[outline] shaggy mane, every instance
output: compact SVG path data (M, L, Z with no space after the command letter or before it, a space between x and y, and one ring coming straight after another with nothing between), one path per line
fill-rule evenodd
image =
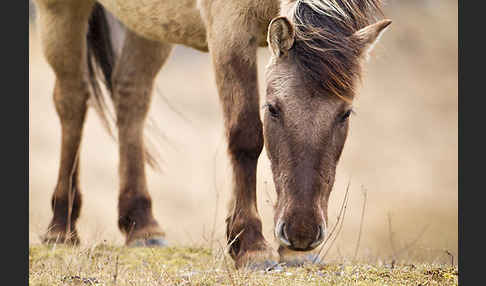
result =
M381 0L297 0L291 13L292 21L295 27L295 40L293 48L289 52L290 56L294 59L298 67L309 83L322 91L322 87L328 93L338 96L347 101L353 100L355 90L355 81L361 77L360 59L362 50L358 42L350 36L355 32L377 21L377 16L382 16Z

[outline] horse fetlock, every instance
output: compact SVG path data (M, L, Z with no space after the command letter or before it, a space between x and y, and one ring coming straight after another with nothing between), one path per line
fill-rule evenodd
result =
M236 218L229 217L227 220L227 229L226 233L227 237L227 241L229 248L229 253L234 260L239 260L249 252L263 252L268 251L269 247L262 233L262 225L259 218L242 218L241 216Z
M133 240L142 238L147 239L160 236L162 237L166 235L159 226L152 213L152 205L150 197L140 195L132 196L124 194L126 195L120 195L119 204L119 215L118 224L119 228L126 236L127 244L131 243Z
M67 224L65 219L60 220L53 218L50 223L48 229L45 234L41 238L42 242L48 244L59 243L77 245L81 242L78 235L75 224L76 220L74 220L69 224Z
M82 203L82 198L80 192L76 190L72 192L70 197L68 193L63 193L62 192L63 196L59 196L56 194L54 194L51 200L51 206L53 213L53 217L49 226L49 230L54 230L57 232L75 232L75 226L76 222L79 217Z
M122 232L126 236L126 245L131 245L134 243L138 246L137 240L144 240L143 244L150 244L152 240L166 237L165 234L160 227L157 222L153 217L151 213L143 210L136 210L124 215L120 215L118 222L119 227Z
M263 236L261 230L261 222L259 226L252 224L247 224L243 226L233 228L227 237L227 240L229 248L229 253L235 262L235 267L239 269L242 268L248 268L252 270L265 270L276 265L278 260L278 254L267 242Z

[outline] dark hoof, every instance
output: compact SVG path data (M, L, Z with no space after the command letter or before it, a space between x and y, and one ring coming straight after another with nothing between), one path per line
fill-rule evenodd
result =
M283 267L277 262L270 260L266 260L262 261L256 262L251 262L244 266L244 269L252 271L276 272L279 272L283 271Z
M306 264L321 265L325 265L323 259L319 257L319 254L317 250L307 252L290 250L290 249L280 246L278 250L280 257L280 262L285 264L285 266L296 267L302 266Z
M131 247L166 247L169 245L167 241L162 237L156 237L152 238L142 239L137 239L131 242L128 246Z
M262 271L266 271L275 268L278 263L278 255L273 249L269 247L265 247L265 248L257 250L250 251L246 251L240 255L235 259L235 265L236 269L258 270Z
M301 255L297 257L288 258L283 260L285 261L281 261L286 265L284 266L295 267L301 267L301 266L310 264L317 265L323 265L325 264L321 258L316 254L304 254L306 255Z
M70 236L66 236L65 234L61 233L56 233L58 234L52 233L48 233L43 236L40 237L43 244L52 245L57 244L61 244L72 245L76 246L80 244L80 240L76 233Z

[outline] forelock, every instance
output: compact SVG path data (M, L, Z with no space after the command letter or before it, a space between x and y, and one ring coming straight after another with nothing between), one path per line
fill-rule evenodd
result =
M290 51L289 55L310 85L323 93L334 95L348 101L352 100L355 92L355 82L361 75L360 57L361 51L361 46L351 35L360 29L376 21L378 16L382 14L379 0L350 0L346 1L336 0L297 0L292 6L292 10L288 11L296 33L294 45Z

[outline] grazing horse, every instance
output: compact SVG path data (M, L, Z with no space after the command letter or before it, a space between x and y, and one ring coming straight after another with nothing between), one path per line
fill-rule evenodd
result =
M165 245L164 232L153 216L151 198L147 189L145 163L149 158L143 139L144 125L151 100L154 79L166 61L174 44L181 44L210 53L215 72L216 83L223 110L225 131L233 170L233 190L226 231L230 254L238 267L277 260L286 261L293 254L313 250L322 243L328 230L328 201L334 182L336 168L346 139L353 99L363 63L374 44L391 21L377 19L381 15L380 0L141 0L37 0L43 51L56 76L54 101L62 129L61 157L57 183L52 199L53 216L44 241L80 242L75 228L82 202L79 181L79 147L89 99L92 95L102 107L97 75L104 81L114 103L119 144L119 171L120 181L118 226L126 238L126 245ZM257 161L264 145L268 153L277 194L275 210L275 235L280 245L277 253L264 238L256 198L256 177ZM266 70L266 100L263 124L260 118L259 97L257 81L256 50L262 46L269 46L272 56ZM126 26L127 31L120 56L113 52L105 8Z

